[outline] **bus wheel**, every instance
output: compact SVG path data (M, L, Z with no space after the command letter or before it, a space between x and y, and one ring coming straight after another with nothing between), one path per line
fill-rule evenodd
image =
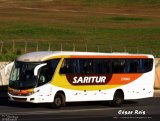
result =
M63 94L59 93L58 92L55 96L54 101L51 105L52 108L56 108L57 109L63 107L61 106L65 106L65 98Z
M122 91L116 91L114 95L113 99L110 103L113 107L117 107L121 106L124 100L124 95Z

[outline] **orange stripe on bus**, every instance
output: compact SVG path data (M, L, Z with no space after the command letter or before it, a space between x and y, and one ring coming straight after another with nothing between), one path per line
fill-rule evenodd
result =
M134 81L139 78L142 74L138 73L139 74L113 74L111 80L106 84L109 85L124 85Z

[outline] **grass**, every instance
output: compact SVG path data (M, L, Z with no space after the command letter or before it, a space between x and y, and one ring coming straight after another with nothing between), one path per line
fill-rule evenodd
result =
M96 5L101 6L105 6L110 7L108 6L114 7L112 6L117 7L132 7L130 6L134 7L138 7L136 6L141 7L158 7L160 6L160 2L157 0L75 0L77 1L73 0L67 0L68 2L77 3L88 6L98 6ZM62 0L58 0L56 1L60 1Z
M62 0L47 1L39 0L34 1L29 0L25 1L13 0L15 1L9 0L5 2L0 2L0 6L2 6L0 13L0 60L6 61L8 60L12 60L16 57L24 53L39 50L61 50L62 46L64 50L73 50L73 47L75 47L77 51L100 51L104 52L119 51L128 51L132 53L150 53L159 56L160 34L160 20L159 13L160 9L156 6L160 6L160 1L154 0L137 0L133 1L127 0L80 0L75 1L71 0L62 1ZM23 7L28 8L30 9L24 9ZM13 43L15 43L15 48L13 44Z

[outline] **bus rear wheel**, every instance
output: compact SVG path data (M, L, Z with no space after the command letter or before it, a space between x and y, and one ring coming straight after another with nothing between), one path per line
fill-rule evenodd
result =
M58 92L55 96L54 101L51 105L52 108L56 108L57 109L63 107L61 106L65 106L65 98L63 94L59 93Z
M124 97L123 92L119 91L116 91L114 95L113 100L110 102L111 106L116 107L118 107L122 105L124 100Z

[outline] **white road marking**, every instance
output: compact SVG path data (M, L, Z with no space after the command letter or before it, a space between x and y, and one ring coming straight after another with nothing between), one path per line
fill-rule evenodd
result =
M23 111L19 112L5 113L0 113L1 115L5 114L3 115L8 115L6 114L11 115L31 115L46 114L51 114L66 113L81 112L93 111L97 111L110 110L114 110L115 108L99 108L95 109L81 109L67 110L56 110L42 111L31 111L27 112L29 111L25 112L21 112ZM120 109L118 108L116 108L116 109Z
M95 118L108 117L106 116L86 116L82 115L84 116L79 116L65 117L66 116L61 117L57 117L53 118L55 117L48 118L50 117L46 117L42 118L43 117L37 118L38 117L34 118L28 119L22 119L27 121L28 120L30 121L31 120L39 120L37 121L43 120L41 121L48 120L52 120L50 119L55 120L60 120L64 119L62 120L66 119L64 120L69 119L84 119L91 118Z

